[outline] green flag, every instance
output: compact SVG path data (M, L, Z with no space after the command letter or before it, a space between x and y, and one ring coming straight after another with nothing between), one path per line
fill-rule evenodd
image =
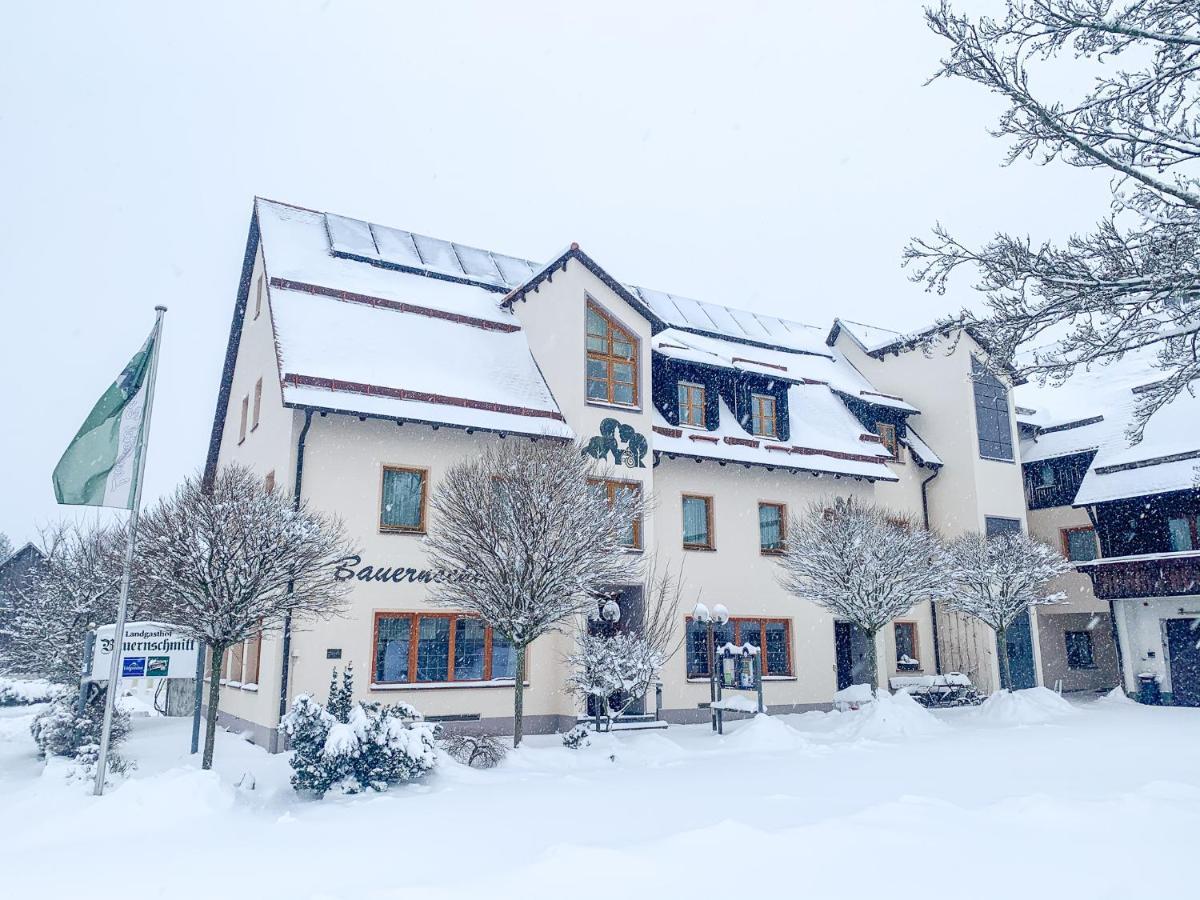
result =
M142 451L148 377L151 365L155 335L153 330L147 341L97 403L54 469L52 481L59 504L132 508L140 455Z

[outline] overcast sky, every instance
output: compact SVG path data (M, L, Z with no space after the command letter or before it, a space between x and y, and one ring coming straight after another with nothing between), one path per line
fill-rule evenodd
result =
M1001 169L1004 145L986 133L1001 107L973 84L923 84L944 48L923 26L920 0L849 0L769 4L635 3L206 3L187 14L177 3L15 3L6 9L0 36L0 364L8 399L0 436L0 528L19 544L69 508L55 506L49 474L85 415L148 334L157 302L169 306L148 467L147 498L159 495L203 463L254 194L544 261L573 240L621 280L826 326L835 315L898 328L913 328L973 299L966 281L954 297L936 297L909 283L898 262L904 242L940 220L971 240L1005 229L1051 238L1088 227L1105 208L1095 174L1026 164Z

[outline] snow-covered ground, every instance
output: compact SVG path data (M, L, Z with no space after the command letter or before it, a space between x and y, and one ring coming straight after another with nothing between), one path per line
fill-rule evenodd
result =
M1200 710L1141 707L1120 698L1068 705L1048 691L994 699L987 707L927 714L905 698L856 711L738 721L720 738L701 725L602 737L584 751L565 750L554 738L536 737L494 771L472 771L446 760L426 783L370 795L299 801L287 785L287 763L225 732L218 739L216 772L203 774L186 752L189 721L163 718L137 718L125 752L140 768L101 799L36 760L27 730L31 707L0 709L0 882L7 897L120 897L537 898L752 896L826 898L906 896L992 898L1197 896L1193 857L1200 818ZM114 863L122 870L113 883L106 870Z

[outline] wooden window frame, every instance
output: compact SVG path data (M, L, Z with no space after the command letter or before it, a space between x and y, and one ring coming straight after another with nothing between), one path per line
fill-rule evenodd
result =
M759 519L759 543L760 555L769 556L780 556L786 551L787 531L787 506L784 502L772 501L758 501L758 508L760 512ZM777 549L764 548L762 541L762 534L761 509L764 505L778 508L780 512L780 540L781 546Z
M898 440L896 427L893 423L880 422L876 422L876 432L879 436L883 445L888 451L891 457L895 461L900 461L900 447Z
M263 380L260 376L256 383L254 393L253 410L251 432L255 431L259 427L260 421L262 398Z
M700 500L705 501L707 542L703 544L695 543L689 543L684 540L682 544L684 550L703 551L715 551L714 514L714 503L712 495L703 495L687 493L681 495L681 525L685 530L686 526L683 521L683 510L687 499Z
M759 622L759 638L760 656L764 667L763 674L764 679L775 678L795 678L793 647L793 632L791 620L775 616L747 616L730 617L728 622L734 624L734 641L738 646L746 643L742 636L741 622ZM767 624L783 624L786 632L787 670L786 674L766 672L766 628ZM687 645L687 631L695 617L688 615L685 619L684 662L686 679L706 679L710 676L707 672L695 673L689 669L690 649Z
M255 310L253 318L257 320L261 313L262 301L264 286L264 276L260 274L257 281Z
M241 407L238 445L242 444L246 439L249 414L249 394L243 396Z
M778 399L772 394L752 393L750 397L751 407L751 432L756 436L778 439ZM754 424L756 419L760 422L770 421L770 431L756 429ZM763 401L770 402L770 416L765 415Z
M592 405L609 406L627 409L640 409L640 358L641 342L637 335L595 301L588 297L585 308L585 338L584 395L585 403ZM632 403L624 403L614 399L614 386L618 383L613 376L613 364L630 365L632 381ZM607 327L604 337L607 344L607 352L593 351L587 345L587 338L593 335L588 331L587 312L593 312L606 322ZM606 398L595 398L590 395L589 382L595 380L588 376L587 363L593 360L604 363L606 368ZM631 358L617 357L612 353L613 331L625 336L632 349Z
M1170 545L1170 528L1169 524L1172 519L1183 519L1189 524L1192 547L1192 551L1168 551L1171 552L1190 552L1200 549L1200 513L1186 512L1178 515L1167 514L1164 523L1167 529L1167 544Z
M493 683L503 685L515 682L519 676L525 684L524 672L517 672L513 679L497 679L493 677L492 667L493 645L493 629L484 622L484 668L482 678L456 678L454 668L457 619L483 620L479 615L463 612L392 611L380 610L374 613L370 659L370 685L394 686L399 685L418 687L433 686L453 683L487 685ZM377 662L380 619L393 619L408 618L410 623L407 674L408 681L383 681L378 678ZM417 668L419 624L421 619L448 619L447 677L445 681L416 681Z
M921 661L920 642L920 634L918 623L912 620L894 620L893 625L894 662L897 672L923 672L923 665ZM912 638L913 659L917 660L919 666L914 669L900 669L900 662L899 643L896 639L896 632L899 627L911 628Z
M679 381L677 385L677 402L680 427L707 430L706 415L706 389L704 385L695 382ZM699 424L684 420L685 409L689 412L695 409L699 409ZM686 388L686 401L684 405L678 405L678 388ZM692 391L699 391L699 403L692 403Z
M589 484L604 488L607 500L611 506L614 501L616 491L622 489L632 489L640 495L644 489L641 481L614 479L589 479ZM644 550L643 537L643 516L639 515L633 520L634 536L634 543L630 545L623 545L623 549L630 551L640 551Z
M1095 527L1090 526L1077 526L1064 528L1060 529L1060 539L1063 556L1069 561L1074 562L1084 562L1084 560L1072 560L1070 553L1070 545L1069 541L1071 533L1082 532L1091 532L1092 536L1093 544L1096 554L1092 559L1099 558L1100 554L1099 551L1098 538Z
M380 533L395 534L424 534L426 530L426 513L429 485L429 468L400 465L383 464L381 468L377 506L379 513L378 520ZM383 504L386 475L389 471L421 473L421 492L419 522L417 526L389 525L384 522L384 515Z

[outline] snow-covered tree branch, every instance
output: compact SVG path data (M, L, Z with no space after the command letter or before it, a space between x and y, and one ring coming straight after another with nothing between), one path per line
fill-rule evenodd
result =
M938 539L910 518L861 501L839 498L831 505L816 502L790 520L786 550L779 558L779 581L784 588L799 599L811 601L836 616L857 625L868 637L868 664L873 692L878 684L876 635L886 624L921 601L942 596L949 580L944 551Z
M340 613L350 586L332 577L338 561L355 552L347 541L341 521L310 509L304 501L297 504L283 492L266 490L257 476L241 466L228 466L220 470L207 490L199 478L191 478L144 514L139 531L135 572L136 584L161 605L163 618L205 641L211 654L210 690L203 768L211 768L219 694L222 656L227 648L282 623L287 615L326 618Z
M496 442L479 455L449 469L431 499L430 531L425 540L432 566L460 574L435 586L431 597L441 605L478 614L501 637L513 643L518 663L514 697L514 745L519 745L522 731L523 668L527 646L537 637L562 628L596 602L596 597L615 586L636 582L639 556L625 551L631 521L643 514L640 492L618 491L611 503L595 480L604 476L576 444L547 439L532 441L510 439Z
M943 293L954 271L973 270L985 295L985 315L966 310L942 324L972 326L998 362L1019 374L1059 382L1080 365L1105 364L1136 348L1154 347L1161 378L1141 392L1132 437L1138 440L1148 418L1184 390L1193 391L1200 374L1200 86L1200 18L1195 4L1169 0L1011 0L1003 20L962 16L947 0L925 12L931 30L951 45L935 77L964 78L986 87L1009 104L993 133L1011 140L1007 163L1023 158L1112 172L1112 213L1090 234L1073 236L1062 246L1001 233L980 248L968 247L939 223L930 237L913 239L903 254L915 280ZM1039 95L1031 85L1031 69L1069 52L1095 75L1092 88L1075 103Z
M673 575L669 569L658 575L653 565L646 577L647 588L640 616L633 622L624 622L619 602L600 596L579 632L575 649L566 659L571 671L566 689L584 704L592 703L598 731L602 721L608 729L652 689L666 663L678 650L682 640L679 628L679 599L683 589L682 575Z
M1046 587L1051 580L1071 570L1070 564L1056 549L1023 533L1005 533L988 538L976 533L963 535L949 544L948 550L954 590L946 595L945 606L977 619L994 630L997 634L1001 684L1004 689L1012 689L1007 648L1007 629L1032 606L1062 602L1066 596L1061 593L1046 593Z

